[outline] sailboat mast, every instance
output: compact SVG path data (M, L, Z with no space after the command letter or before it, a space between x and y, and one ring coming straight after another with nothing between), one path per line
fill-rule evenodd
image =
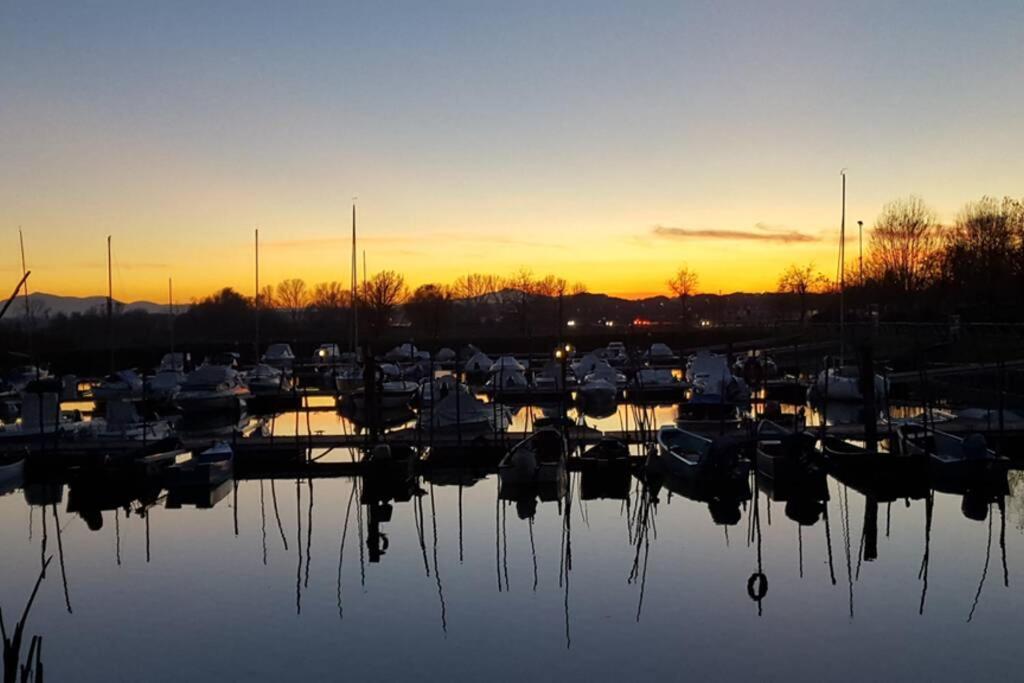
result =
M841 213L840 246L839 283L839 296L840 340L840 366L844 364L845 341L845 223L846 201L846 174L845 169L841 172L842 182L842 206Z
M357 244L356 221L356 206L354 201L352 207L352 233L351 237L352 241L351 260L350 268L351 272L351 296L350 296L352 308L352 351L357 353L358 341L358 298L357 289L358 285L357 262Z
M172 355L172 364L173 362L173 355L175 351L175 320L173 302L173 288L172 279L168 277L168 310L170 325L170 351Z
M23 278L26 276L27 270L23 235L20 225L19 228L19 237L21 260ZM26 281L24 293L24 300L26 315L26 320L31 330L31 317L29 293L29 289Z
M257 227L254 232L255 260L255 292L254 297L255 319L255 350L258 360L260 343L260 295L259 262L259 231Z
M108 328L109 358L110 372L114 372L114 350L113 327L113 308L112 285L112 238L108 234L107 241L107 266L108 274L107 318Z

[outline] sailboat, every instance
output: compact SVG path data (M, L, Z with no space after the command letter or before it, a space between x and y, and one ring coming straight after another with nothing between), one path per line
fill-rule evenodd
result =
M839 288L840 343L839 364L835 367L827 367L819 373L814 383L808 390L808 398L813 401L829 400L834 401L861 401L865 398L857 367L844 366L845 338L845 224L846 202L846 172L844 168L841 173L842 181L842 204L840 234L838 278ZM888 396L889 384L887 379L877 374L873 377L871 389L877 402Z
M357 242L356 206L353 201L352 214L350 276L351 336L350 342L351 348L350 352L343 354L339 351L337 345L332 345L333 358L332 369L330 375L334 390L339 394L350 392L362 387L364 380L364 372L359 362L358 308L359 304L358 287Z

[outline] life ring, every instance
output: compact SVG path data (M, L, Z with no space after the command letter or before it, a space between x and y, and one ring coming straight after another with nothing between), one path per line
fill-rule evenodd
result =
M760 602L766 596L768 589L767 577L762 572L754 572L749 578L747 584L747 591L750 598L755 601Z

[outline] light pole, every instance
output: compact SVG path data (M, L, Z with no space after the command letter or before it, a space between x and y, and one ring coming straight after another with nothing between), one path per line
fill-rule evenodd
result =
M863 223L862 219L857 221L859 233L859 277L860 283L863 287L864 282L863 265Z

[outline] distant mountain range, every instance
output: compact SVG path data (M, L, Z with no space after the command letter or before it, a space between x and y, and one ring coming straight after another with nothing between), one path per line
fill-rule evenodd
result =
M81 297L57 295L39 292L29 294L30 306L34 314L43 317L62 314L69 315L86 313L93 310L104 311L106 304L106 296L93 296ZM141 310L150 313L167 313L167 305L148 301L122 302L115 300L115 306L122 312ZM7 312L5 317L23 317L25 313L25 308L22 297L18 297Z

